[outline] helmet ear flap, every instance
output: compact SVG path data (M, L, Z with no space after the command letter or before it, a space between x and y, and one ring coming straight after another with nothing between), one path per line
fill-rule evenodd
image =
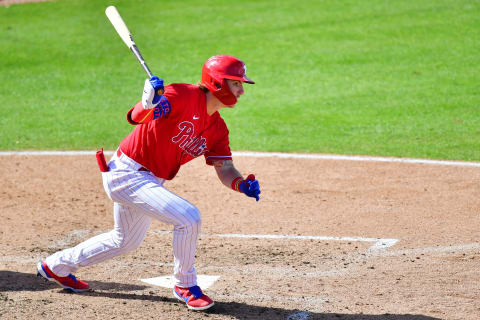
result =
M223 79L215 81L215 88L218 88L213 93L223 104L231 106L236 104L237 100L235 96L231 91L227 82L227 79L223 78Z
M222 89L222 83L221 83L211 75L207 73L203 74L202 72L202 81L205 86L210 90L213 91L217 91Z

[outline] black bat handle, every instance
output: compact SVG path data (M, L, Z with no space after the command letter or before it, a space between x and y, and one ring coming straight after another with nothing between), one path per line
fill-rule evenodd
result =
M147 74L150 79L153 75L151 71L146 63L137 46L135 45L137 44L133 44L130 48L132 52L135 56ZM158 95L163 95L164 91L163 89L159 89L157 92Z

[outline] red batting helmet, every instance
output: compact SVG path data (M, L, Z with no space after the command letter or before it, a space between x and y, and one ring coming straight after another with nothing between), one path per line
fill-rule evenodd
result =
M202 74L201 83L219 99L224 105L236 105L237 99L233 93L231 92L225 79L237 80L248 83L254 84L254 81L250 80L246 75L246 67L244 62L235 57L228 55L218 55L210 58L206 61L202 69Z

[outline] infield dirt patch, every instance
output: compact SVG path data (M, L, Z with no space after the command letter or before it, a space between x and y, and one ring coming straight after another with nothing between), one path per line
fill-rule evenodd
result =
M198 274L221 276L219 280L206 291L217 303L208 313L191 312L173 298L170 289L147 285L139 279L171 274L173 266L170 227L155 221L141 247L132 253L80 271L76 276L91 283L93 291L82 294L68 294L53 283L46 283L35 276L35 265L39 260L60 249L71 246L96 234L107 231L113 226L112 204L105 194L94 156L1 156L0 215L1 256L0 261L0 319L44 318L53 319L153 319L403 319L477 319L480 312L480 244L478 240L480 225L480 168L432 165L321 160L237 157L234 164L245 174L253 170L261 184L262 194L260 203L227 189L217 179L214 170L198 159L184 166L175 180L165 186L195 204L202 213L203 223L196 263ZM333 240L240 238L221 238L222 234L314 236L331 236ZM334 237L383 238L398 239L396 245L378 250L369 250L374 243L366 241L336 241Z

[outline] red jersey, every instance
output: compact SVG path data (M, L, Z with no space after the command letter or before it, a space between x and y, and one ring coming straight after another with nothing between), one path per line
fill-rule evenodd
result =
M229 146L228 128L218 112L208 116L206 105L206 94L197 85L183 84L170 84L165 87L165 92L156 108L149 110L144 110L141 102L128 111L127 118L130 123L138 125L121 143L120 148L123 153L152 172L155 176L168 180L173 179L179 170L180 166L197 157L204 155L207 164L211 166L214 159L232 160L231 153Z

